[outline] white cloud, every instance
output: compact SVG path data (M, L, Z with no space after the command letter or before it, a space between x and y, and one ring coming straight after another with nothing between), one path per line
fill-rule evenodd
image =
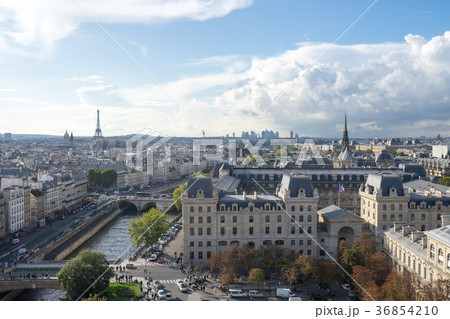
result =
M0 46L9 47L13 50L14 45L27 46L40 46L46 51L50 51L55 42L69 36L83 23L92 23L91 16L100 23L133 23L148 24L183 18L199 21L222 17L234 10L245 8L253 4L253 0L171 0L98 0L94 1L86 0L67 1L53 0L0 0Z

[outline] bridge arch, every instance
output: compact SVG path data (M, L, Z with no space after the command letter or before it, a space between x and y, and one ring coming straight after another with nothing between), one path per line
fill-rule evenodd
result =
M121 201L119 201L118 205L121 210L124 210L128 208L133 208L137 210L138 210L138 207L133 203L129 201L123 200Z

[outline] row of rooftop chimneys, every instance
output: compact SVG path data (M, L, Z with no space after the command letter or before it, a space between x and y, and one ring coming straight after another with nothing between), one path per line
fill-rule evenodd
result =
M246 191L243 191L242 197L243 195L243 200L246 200L247 196ZM253 197L256 201L257 197L257 191L254 191L254 197ZM238 191L239 190L235 189L235 194L238 195Z
M394 230L397 231L401 230L401 237L406 237L410 235L411 235L411 242L413 243L419 239L421 238L421 245L424 250L427 246L427 238L428 237L424 236L424 232L422 231L415 230L414 226L406 225L403 223L396 223L398 222L394 223ZM445 215L441 216L441 223L442 227L450 225L450 215Z

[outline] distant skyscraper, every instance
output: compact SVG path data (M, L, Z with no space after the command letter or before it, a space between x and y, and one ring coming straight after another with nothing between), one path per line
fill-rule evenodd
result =
M99 109L97 111L97 126L95 131L94 140L98 139L102 139L103 137L102 132L100 128L100 124Z

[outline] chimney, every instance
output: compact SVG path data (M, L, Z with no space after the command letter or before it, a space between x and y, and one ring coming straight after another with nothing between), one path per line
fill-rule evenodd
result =
M409 235L414 228L411 226L403 226L402 229L402 237L405 237Z
M424 233L420 231L412 231L412 237L411 235L412 243L414 243L418 238L422 237Z
M238 192L237 187L235 190L235 193L237 196Z
M428 237L424 236L422 238L422 249L425 249L427 246L427 238Z
M450 215L444 215L442 216L441 217L442 227L450 225Z
M246 197L246 192L244 189L243 194L243 198L245 201Z
M256 201L257 197L257 193L258 192L254 191L254 198Z
M394 222L394 232L396 232L400 230L405 224L404 222Z

